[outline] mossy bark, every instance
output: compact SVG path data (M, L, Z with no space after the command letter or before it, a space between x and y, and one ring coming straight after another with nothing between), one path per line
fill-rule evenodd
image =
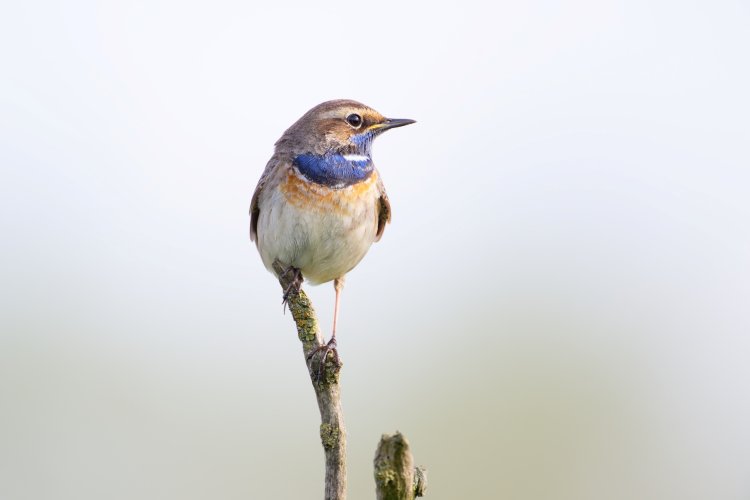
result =
M300 290L288 294L287 303L294 319L311 381L314 389L321 417L320 435L325 457L325 500L346 500L346 434L341 406L339 379L342 363L332 352L327 352L324 359L318 354L312 356L324 343L313 306L304 291ZM377 449L375 459L375 480L378 500L410 500L423 496L426 489L426 470L414 466L408 442L399 432L392 436L383 435ZM276 262L274 266L283 290L288 290L295 277Z
M340 397L339 374L342 366L337 357L328 352L324 360L321 354L317 354L308 359L309 355L324 344L314 309L304 291L289 293L286 300L297 328L298 337L302 344L303 353L315 393L321 417L320 435L325 457L325 500L346 500L346 434ZM275 262L274 266L283 290L287 290L294 278Z
M408 442L402 434L398 432L392 436L386 435L382 436L376 451L374 462L374 476L376 484L376 500L413 500L417 497L423 496L426 489L426 470L422 468L414 468L413 459Z

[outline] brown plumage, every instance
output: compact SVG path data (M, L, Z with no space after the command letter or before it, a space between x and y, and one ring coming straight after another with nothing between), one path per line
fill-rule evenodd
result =
M340 295L345 275L362 259L373 242L379 241L391 216L391 207L383 182L371 159L371 145L374 138L386 130L413 123L413 120L389 119L367 106L352 100L334 100L315 106L287 129L275 145L275 151L262 174L252 198L250 209L250 239L255 242L266 267L273 273L275 261L298 276L297 284L304 278L314 284L334 281L336 295L333 332L329 348L334 346ZM287 290L285 296L296 290Z

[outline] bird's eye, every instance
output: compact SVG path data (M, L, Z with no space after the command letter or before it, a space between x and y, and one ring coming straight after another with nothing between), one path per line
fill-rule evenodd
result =
M349 114L346 118L347 123L350 125L354 128L359 128L362 124L362 118L359 114L353 113Z

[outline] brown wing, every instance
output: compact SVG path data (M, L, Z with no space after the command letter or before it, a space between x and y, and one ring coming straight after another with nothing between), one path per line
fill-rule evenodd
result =
M250 209L249 211L251 219L250 224L250 240L257 242L257 228L260 211L259 206L259 199L263 189L268 184L274 173L278 171L277 167L280 163L279 159L274 155L267 164L259 180L251 200Z
M378 187L380 194L380 196L377 201L378 204L377 209L378 218L377 223L377 229L375 241L379 241L385 229L386 224L391 221L391 206L382 180L378 177Z

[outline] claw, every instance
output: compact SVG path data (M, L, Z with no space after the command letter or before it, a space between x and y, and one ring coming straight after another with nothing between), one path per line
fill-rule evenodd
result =
M322 351L323 353L320 359L319 364L318 373L315 382L320 383L322 375L325 369L325 363L329 353L332 353L332 360L338 368L341 366L339 356L336 348L337 346L336 338L332 337L328 343L320 345L310 351L306 357L308 362L318 353Z
M285 312L290 298L294 295L300 294L299 293L302 283L304 279L300 270L300 269L290 266L284 271L280 277L282 281L287 277L289 273L292 273L292 278L291 280L285 289L282 298L283 311Z

